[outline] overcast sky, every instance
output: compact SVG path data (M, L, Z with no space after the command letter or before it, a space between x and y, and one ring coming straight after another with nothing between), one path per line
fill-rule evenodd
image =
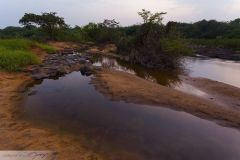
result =
M190 22L194 22L203 19L215 19L223 21L228 21L240 17L240 0L0 0L0 28L3 28L7 26L13 26L18 25L18 21L26 12L29 13L30 12L38 14L42 12L48 12L52 11L57 12L60 16L64 17L67 23L73 26L76 25L84 25L90 22L101 22L105 19L115 19L120 22L124 26L134 24L141 22L141 20L137 14L137 12L144 8L145 9L153 11L154 12L159 11L169 12L165 17L165 22L169 21Z

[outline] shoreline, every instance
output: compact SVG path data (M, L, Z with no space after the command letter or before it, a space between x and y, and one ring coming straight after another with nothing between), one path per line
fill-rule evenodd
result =
M57 156L59 160L64 160L66 159L71 160L80 159L97 158L101 160L101 156L84 147L80 140L75 137L74 135L61 133L57 132L53 129L46 128L41 126L35 126L34 123L25 120L21 118L22 110L22 104L26 95L24 91L26 90L28 85L33 81L30 77L22 73L11 73L1 72L0 81L0 85L1 89L0 94L0 117L1 115L0 127L1 131L0 136L0 150L52 150L57 152L59 154ZM71 157L68 157L70 153Z
M130 74L118 71L114 71L103 69L94 74L97 75L92 79L91 83L95 86L96 90L113 100L118 101L122 100L126 102L151 105L157 106L161 106L173 109L179 111L183 111L205 119L213 120L222 125L227 126L238 128L240 127L240 111L234 110L225 106L220 105L206 99L178 91L174 89L159 85L160 84L153 83Z

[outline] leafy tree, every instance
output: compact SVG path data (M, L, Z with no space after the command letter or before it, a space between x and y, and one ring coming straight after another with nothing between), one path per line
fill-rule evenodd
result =
M49 13L42 13L41 15L37 15L32 13L25 13L25 14L19 21L19 23L23 25L27 28L32 28L33 26L38 27L40 27L43 31L47 33L52 40L56 39L57 34L59 31L59 30L64 28L68 26L65 23L64 18L57 16L55 12L51 12Z
M166 13L164 12L151 13L151 12L143 9L142 11L137 13L143 18L143 24L139 26L135 26L136 32L130 32L131 36L127 35L121 39L117 45L118 47L119 53L128 56L130 61L133 63L138 63L151 68L177 69L180 64L180 58L185 54L189 53L188 46L187 48L185 42L181 40L180 35L174 30L172 26L167 27L162 23L163 17ZM132 29L134 28L129 28Z

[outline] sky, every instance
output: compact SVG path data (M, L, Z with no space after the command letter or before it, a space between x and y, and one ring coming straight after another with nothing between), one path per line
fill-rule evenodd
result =
M240 0L0 0L0 28L3 28L7 26L18 26L19 19L26 13L32 13L39 14L42 12L57 12L59 16L64 17L67 24L73 26L77 25L81 26L91 22L101 22L105 19L116 19L123 26L141 23L141 18L136 13L142 9L146 9L155 12L168 12L164 17L164 22L172 21L185 22L195 22L204 19L215 19L221 21L229 21L240 17Z

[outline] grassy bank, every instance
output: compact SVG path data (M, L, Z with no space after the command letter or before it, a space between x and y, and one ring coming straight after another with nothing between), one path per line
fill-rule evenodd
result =
M31 48L35 47L40 48L49 53L51 53L55 52L55 49L52 47L48 45L40 43L33 41L22 39L4 39L0 40L0 68L1 70L12 71L21 71L23 67L27 66L28 65L36 64L40 63L40 61L37 56L30 51Z
M238 50L239 52L240 48L240 39L192 39L190 40L192 44L203 45L210 47L214 47L215 49L215 47L224 48L236 50Z

